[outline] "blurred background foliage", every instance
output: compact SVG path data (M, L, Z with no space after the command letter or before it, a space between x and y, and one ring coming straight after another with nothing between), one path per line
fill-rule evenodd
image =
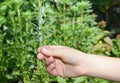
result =
M86 76L75 78L67 78L55 77L48 74L47 73L46 69L43 63L43 61L38 61L36 57L37 57L37 49L39 46L46 45L52 45L50 44L59 45L63 45L75 48L82 51L87 53L91 53L108 56L119 57L120 57L120 28L119 24L120 20L120 7L119 0L114 1L112 0L57 0L5 0L1 0L0 3L0 83L118 83L107 80L96 78Z

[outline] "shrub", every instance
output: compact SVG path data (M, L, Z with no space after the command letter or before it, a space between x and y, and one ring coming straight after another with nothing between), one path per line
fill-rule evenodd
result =
M1 2L0 3L0 35L1 41L0 39L1 46L0 44L1 49L0 54L0 82L5 83L11 83L15 82L24 83L48 83L52 82L65 83L69 82L74 83L87 82L91 82L95 83L97 82L101 83L105 82L108 83L110 82L105 80L84 76L86 77L72 78L74 79L68 78L64 78L51 76L46 73L46 69L44 66L43 62L38 61L36 57L37 53L37 48L42 45L47 45L51 44L58 45L64 45L78 49L88 53L95 53L93 52L95 51L90 49L94 49L94 45L101 41L106 34L103 30L99 29L96 22L95 21L96 16L92 11L91 4L89 1L65 0L33 0L35 1L29 0L30 1L24 0L9 0ZM104 51L100 51L101 54L104 54Z

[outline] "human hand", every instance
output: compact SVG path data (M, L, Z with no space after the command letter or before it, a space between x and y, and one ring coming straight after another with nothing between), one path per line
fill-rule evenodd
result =
M100 56L92 54L86 54L80 51L76 50L75 49L63 46L56 46L50 45L52 46L43 46L38 48L38 59L41 60L45 60L45 63L47 67L48 73L51 73L49 74L65 77L76 77L80 76L85 75L96 77L97 77L110 80L119 81L120 81L120 58L116 58L110 57Z
M86 54L72 48L67 47L63 46L56 46L50 45L52 46L43 46L38 48L38 59L41 60L45 60L45 63L47 67L48 73L51 73L49 74L65 77L74 77L81 76L86 74L86 71L84 67L84 55Z

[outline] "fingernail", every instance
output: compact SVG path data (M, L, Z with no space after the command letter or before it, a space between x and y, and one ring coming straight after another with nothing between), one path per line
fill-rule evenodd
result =
M41 50L46 53L48 52L48 49L44 48L41 49Z

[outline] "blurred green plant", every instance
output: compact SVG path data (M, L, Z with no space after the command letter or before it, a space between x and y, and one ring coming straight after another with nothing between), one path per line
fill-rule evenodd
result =
M32 1L33 0L28 1L18 0L8 0L0 3L0 17L2 17L2 19L0 18L0 30L2 34L1 39L2 48L2 52L0 56L1 60L0 61L0 82L4 83L13 82L23 82L27 83L32 82L41 82L47 78L47 76L45 79L40 77L44 74L42 69L42 71L40 71L42 67L41 66L42 64L36 60L37 50L39 44L38 33L36 32L39 32L38 25L38 18L39 12L38 12L40 7L39 6L40 0Z
M106 33L105 33L98 27L96 22L95 21L96 15L94 14L92 14L91 3L89 1L85 1L77 2L72 3L74 1L71 1L71 3L72 4L65 4L58 2L56 2L56 6L57 5L62 7L61 10L57 11L56 7L52 7L50 4L46 6L46 17L43 17L46 19L44 24L43 27L45 27L44 31L42 31L45 36L45 42L43 39L44 44L57 44L70 46L81 50L85 52L90 52L91 54L92 50L90 49L92 49L95 43L96 43L106 35ZM70 0L69 2L70 3Z
M95 22L96 16L97 15L93 14L93 11L91 7L91 3L87 0L73 0L40 0L34 0L36 1L30 0L6 0L2 2L0 2L0 39L1 37L0 44L1 42L0 49L0 83L11 83L15 82L22 83L54 83L52 82L61 83L89 83L87 82L96 83L107 83L112 82L106 80L95 78L84 76L86 77L72 78L64 78L51 76L46 73L46 69L43 63L37 60L36 58L37 52L37 48L42 45L48 45L52 44L57 45L64 45L78 49L88 53L108 54L108 56L111 52L111 49L110 51L106 50L108 49L97 52L94 49L96 44L102 43L103 48L106 48L104 44L110 44L109 39L113 44L114 48L113 47L112 51L115 55L119 55L118 49L117 54L115 50L119 45L117 41L112 41L111 39L107 38L106 39L106 34L108 34L108 32L102 30L98 27L97 22ZM116 46L114 46L114 43L115 43ZM107 51L108 53L105 52Z
M113 41L113 45L112 52L115 57L120 57L120 39L114 39Z

